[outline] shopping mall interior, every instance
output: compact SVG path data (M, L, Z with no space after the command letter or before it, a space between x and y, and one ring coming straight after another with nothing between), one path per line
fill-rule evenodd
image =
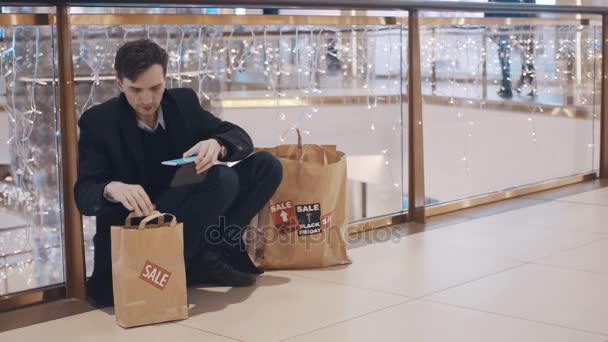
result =
M227 0L31 1L0 1L0 341L214 341L537 341L608 342L608 58L608 0L379 0L371 3L356 0L312 1ZM255 276L255 285L245 287L182 283L187 318L157 319L125 328L122 311L140 305L137 315L145 317L154 298L118 304L119 247L113 241L114 306L100 305L90 298L87 281L97 266L98 217L83 215L75 202L74 185L82 174L83 147L78 122L84 112L120 95L115 65L118 49L125 43L146 38L166 51L165 88L192 88L205 112L243 128L257 149L271 149L284 168L280 189L246 229L255 231L266 220L276 220L268 211L288 186L296 193L316 192L307 203L335 201L332 212L317 211L317 220L330 219L317 236L283 232L276 223L270 230L294 243L272 252L247 249L252 261L266 272ZM288 146L302 150L302 143L313 151L330 149L315 162L317 174L302 166L314 157L285 161ZM301 262L313 252L293 252L316 238L326 239L311 249L325 255L317 261ZM337 247L349 255L340 262L328 261ZM339 247L326 230L338 233ZM267 253L262 265L255 262L261 253ZM299 162L297 172L286 171Z

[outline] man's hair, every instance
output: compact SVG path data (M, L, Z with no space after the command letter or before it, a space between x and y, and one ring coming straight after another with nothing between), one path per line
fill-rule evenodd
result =
M118 77L121 81L125 77L131 81L135 81L139 75L155 64L159 64L163 69L163 74L166 74L168 59L168 55L166 51L154 42L148 39L142 39L133 41L126 43L119 48L116 55L114 66Z

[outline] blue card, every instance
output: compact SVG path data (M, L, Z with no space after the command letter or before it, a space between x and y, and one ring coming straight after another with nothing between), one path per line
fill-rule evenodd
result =
M164 161L160 164L164 165L173 166L178 166L193 163L196 161L197 156L191 156L189 157L176 159L172 160Z

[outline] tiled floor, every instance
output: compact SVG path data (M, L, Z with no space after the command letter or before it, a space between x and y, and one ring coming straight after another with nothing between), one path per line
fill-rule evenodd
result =
M95 311L10 331L0 334L1 341L163 341L405 341L537 341L608 342L608 187L582 193L548 198L541 196L525 199L526 206L514 205L506 211L493 207L488 216L477 210L452 214L463 219L450 220L450 224L403 237L395 228L393 238L385 234L384 241L350 249L353 265L328 269L269 272L262 276L255 287L242 289L218 288L190 288L191 316L187 321L124 330L116 325L111 310Z

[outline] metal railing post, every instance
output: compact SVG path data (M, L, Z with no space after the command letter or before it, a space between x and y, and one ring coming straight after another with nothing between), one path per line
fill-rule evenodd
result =
M78 141L77 134L77 121L75 105L75 97L72 52L71 27L68 6L57 6L56 19L59 90L60 135L61 155L62 164L61 170L63 197L64 248L66 295L69 298L85 299L85 264L82 223L81 217L75 203L73 190L77 175L77 145Z
M409 173L408 186L408 217L410 221L425 222L425 196L424 173L423 132L421 73L420 40L419 15L417 10L409 11L408 24L408 153L408 167Z
M601 105L600 120L600 157L599 174L600 178L608 178L608 14L604 14L602 17L602 37L601 70L601 100L600 107Z

